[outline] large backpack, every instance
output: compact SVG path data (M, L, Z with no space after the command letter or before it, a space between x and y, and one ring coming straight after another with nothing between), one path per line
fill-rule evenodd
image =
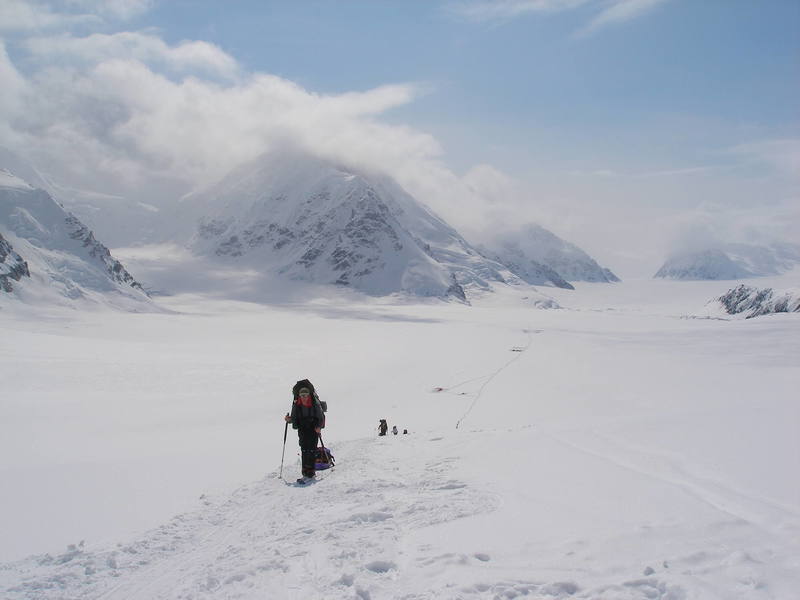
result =
M293 387L293 398L296 402L299 396L299 390L303 388L308 388L315 402L318 402L323 411L323 426L324 428L325 414L327 411L327 402L320 399L312 383L308 379L304 379L296 382L296 383Z

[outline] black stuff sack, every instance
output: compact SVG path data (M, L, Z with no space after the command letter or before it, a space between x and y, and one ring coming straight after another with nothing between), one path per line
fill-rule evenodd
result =
M335 463L334 457L329 448L320 446L316 448L315 463L315 470L324 470L333 467Z

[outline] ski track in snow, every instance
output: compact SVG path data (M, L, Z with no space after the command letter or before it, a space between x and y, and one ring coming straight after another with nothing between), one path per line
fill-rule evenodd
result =
M475 394L473 400L470 404L467 409L458 420L456 424L456 430L472 411L488 385L498 376L515 362L521 358L525 351L529 349L532 343L534 334L542 333L542 330L538 330L524 329L523 332L527 334L528 340L525 346L511 348L517 354L495 371L488 374L461 382L447 388L443 388L442 391L450 392L459 387L485 378L485 380Z
M800 511L793 508L734 489L723 483L693 475L675 460L595 432L582 432L581 443L568 440L564 435L549 434L552 438L579 450L645 476L654 478L679 488L715 509L728 514L734 518L754 524L773 536L789 540L800 539Z

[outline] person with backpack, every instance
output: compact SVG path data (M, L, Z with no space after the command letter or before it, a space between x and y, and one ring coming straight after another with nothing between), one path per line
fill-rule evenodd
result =
M325 411L328 407L319 398L312 383L305 379L296 383L293 388L293 400L291 412L284 417L285 421L292 424L293 429L298 430L298 437L301 450L301 468L304 482L315 478L315 464L317 445L317 441L321 433L321 429L325 427Z
M379 436L385 436L387 432L388 428L388 425L385 419L380 419L379 425L378 430L379 428Z

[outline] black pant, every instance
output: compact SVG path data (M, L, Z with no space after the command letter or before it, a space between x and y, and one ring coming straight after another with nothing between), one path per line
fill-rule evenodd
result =
M313 427L309 428L302 427L298 429L299 443L301 451L302 472L303 476L313 476L315 472L315 458L317 445L318 435Z

